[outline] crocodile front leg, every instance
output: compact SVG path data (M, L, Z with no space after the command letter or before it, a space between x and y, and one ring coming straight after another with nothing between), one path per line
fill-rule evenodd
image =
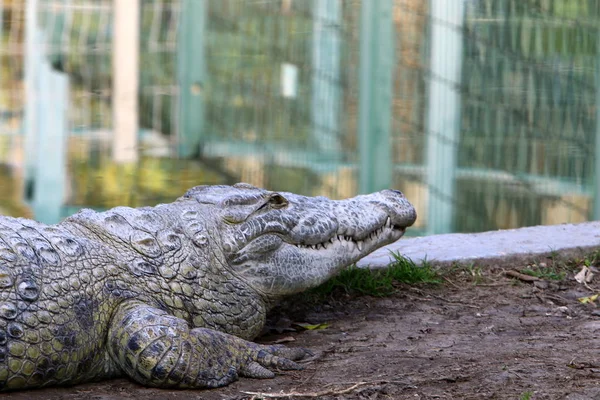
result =
M189 329L187 322L171 315L164 311L137 301L132 301L121 305L112 319L108 337L108 348L112 358L127 375L142 385L157 387L196 388L212 388L226 385L237 379L238 375L256 378L271 378L275 374L266 367L282 369L301 369L300 365L291 360L302 359L308 352L303 349L259 345L228 334L205 328Z

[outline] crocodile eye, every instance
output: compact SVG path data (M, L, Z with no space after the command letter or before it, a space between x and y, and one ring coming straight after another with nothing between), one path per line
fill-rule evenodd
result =
M268 202L271 207L277 209L285 207L288 205L288 201L281 195L277 193L273 193L270 197Z

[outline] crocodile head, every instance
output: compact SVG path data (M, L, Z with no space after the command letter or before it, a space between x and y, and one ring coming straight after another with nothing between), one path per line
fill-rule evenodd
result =
M400 191L388 190L338 201L328 199L324 197L307 197L289 193L277 193L257 188L247 184L239 184L232 186L201 186L191 189L183 198L188 200L193 199L206 208L201 214L205 217L214 245L213 251L221 252L225 267L269 300L317 286L344 268L377 249L399 239L416 220L416 211Z

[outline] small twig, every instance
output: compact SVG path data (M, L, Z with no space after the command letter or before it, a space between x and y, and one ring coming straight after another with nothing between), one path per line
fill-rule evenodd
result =
M404 382L396 381L380 381L376 382L360 382L356 383L351 386L344 389L330 389L317 392L301 392L275 393L253 392L242 391L241 393L251 395L253 400L264 398L298 398L302 397L311 398L320 398L324 396L339 395L347 394L363 386L370 385L379 385L392 383L397 384L402 384L409 388L413 387L412 385L408 385Z
M292 336L288 336L281 338L274 341L273 343L276 344L281 344L285 343L294 342L296 339Z
M312 381L317 372L316 369L311 376L310 374L306 379L303 380L301 384L305 384L309 381Z
M513 374L520 379L523 379L523 377L516 372L514 371L509 370L508 373L509 373Z
M444 277L443 279L452 286L457 289L462 290L462 288L449 279L450 278Z
M483 283L479 283L475 286L480 287L497 287L506 286L510 283L504 282L497 282L495 283L487 283L489 284Z
M430 296L439 300L443 301L448 304L453 305L463 306L475 309L479 309L482 307L462 302L455 302L447 299L441 296L436 295L431 293L427 293L419 289L415 288L411 288L409 289L418 293L422 296Z
M533 276L521 273L513 270L509 270L504 273L508 276L513 277L525 282L532 282L540 280L538 277Z
M587 289L592 292L598 293L599 291L600 293L600 289L595 288L591 286L586 282L583 283L586 288Z
M406 381L392 380L380 380L382 381L378 381L370 382L371 385L379 385L390 384L403 385L408 388L412 388L414 386L406 384ZM353 385L356 383L354 382L333 382L325 385L325 387L327 387L337 385Z
M345 389L339 390L328 390L317 392L299 392L277 393L251 392L242 391L241 393L252 395L253 399L258 398L286 398L303 397L307 397L316 398L329 395L337 395L346 394L351 392L359 387L366 385L369 382L359 382Z
M546 293L545 292L544 297L548 299L553 300L561 305L566 305L571 303L572 302L565 298L555 294Z
M575 358L566 365L570 368L577 369L596 369L600 368L600 365L590 362L584 362L576 363L574 362Z

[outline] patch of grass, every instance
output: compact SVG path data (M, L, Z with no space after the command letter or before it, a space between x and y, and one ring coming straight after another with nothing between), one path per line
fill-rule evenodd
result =
M546 260L542 260L533 263L524 268L519 270L522 273L542 279L558 281L564 280L568 275L577 273L583 266L591 267L596 266L600 266L600 250L596 250L585 254L581 257L573 258L567 258L554 254L547 256Z
M519 400L531 400L533 393L532 391L529 391L522 393L520 397L519 396Z
M600 250L596 250L596 251L591 253L586 256L582 262L582 264L589 267L594 266L599 266L600 264Z
M520 271L521 273L532 276L542 279L559 281L564 280L566 276L566 272L553 268L539 268L535 269L529 268L525 268Z
M437 273L436 273L427 262L420 266L396 253L393 253L394 260L387 269L373 270L366 268L359 268L354 265L345 270L320 286L313 290L313 294L323 295L327 295L340 290L348 294L354 294L369 295L379 297L389 296L395 292L396 288L399 283L411 284L424 283L440 283L441 281Z
M398 253L391 253L394 260L390 265L387 270L394 279L398 282L409 284L425 283L434 284L441 283L441 279L438 272L434 270L430 264L425 259L422 264L423 265L418 266L411 260L405 258Z
M474 285L482 284L485 280L484 275L484 269L480 266L479 266L472 263L464 266L463 267L469 280Z
M600 267L600 249L585 253L583 256L575 258L566 258L552 264L552 267L561 272L563 277L570 276L576 274L584 267Z

